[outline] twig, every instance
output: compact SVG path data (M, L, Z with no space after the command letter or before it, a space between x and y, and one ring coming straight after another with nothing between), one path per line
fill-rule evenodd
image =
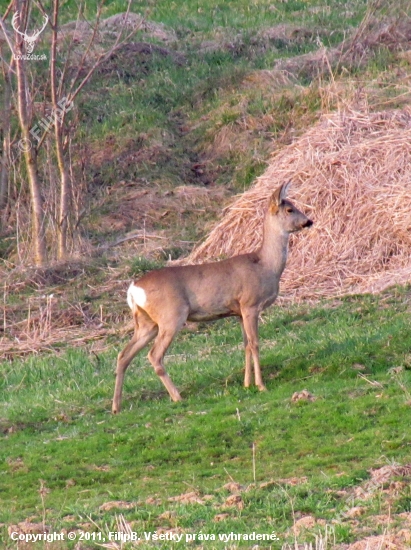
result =
M253 466L253 478L254 484L256 481L256 446L254 442L253 441L252 448Z
M375 381L370 380L364 375L362 373L358 373L358 376L363 379L372 386L375 387L383 388L383 385L377 381L373 380Z

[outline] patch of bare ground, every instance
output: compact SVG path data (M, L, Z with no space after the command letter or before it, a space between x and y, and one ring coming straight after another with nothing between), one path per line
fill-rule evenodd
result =
M136 507L137 503L122 501L110 501L103 504L99 507L99 510L106 512L115 509L115 510L122 509L120 510L132 509Z
M411 532L407 529L398 531L397 533L385 533L381 535L375 535L367 537L345 547L346 550L409 550L411 541Z
M244 502L240 494L233 494L226 498L226 499L224 503L223 504L223 508L236 508L241 511L244 507Z
M295 402L304 401L315 401L316 397L310 392L305 389L299 392L294 392L291 398L291 401L295 403Z
M105 18L101 18L97 21L88 21L81 19L67 23L60 27L58 48L62 55L69 52L67 73L84 77L97 60L102 60L97 72L106 76L112 75L127 81L133 78L140 78L147 74L150 68L153 56L170 57L175 63L180 64L184 63L184 56L172 50L177 41L174 30L167 28L164 24L151 22L139 14L131 12L124 12ZM114 50L109 56L108 53L113 46ZM139 41L132 42L137 36ZM156 45L153 41L162 45Z
M168 498L169 503L170 502L177 502L183 504L199 504L203 505L207 499L204 497L200 498L200 497L197 492L192 491L192 492L185 493L183 494Z
M402 492L406 491L411 477L411 465L388 464L382 467L370 469L370 479L357 486L334 493L348 504L340 515L330 522L311 515L301 515L300 511L295 511L294 524L286 535L289 540L294 540L293 544L289 543L283 544L283 550L290 550L296 548L307 550L314 547L306 539L315 537L316 543L315 548L323 550L333 549L340 550L386 550L390 549L407 550L411 547L411 512L397 513L393 512ZM334 527L336 523L349 526L354 536L357 540L350 544L336 544ZM379 507L386 512L378 515L371 515L372 505L371 499L378 497Z
M221 488L228 491L233 494L237 494L243 491L244 491L244 486L236 482L234 482L232 481L227 483Z
M136 32L143 40L154 41L167 45L174 45L177 41L177 36L174 30L161 23L157 23L149 20L140 14L132 12L124 12L100 19L96 30L96 20L88 21L82 18L64 24L60 26L58 49L66 54L68 45L70 44L71 58L74 63L82 58L87 48L87 58L86 63L90 66L98 56L117 40L119 33L126 35ZM49 31L47 27L39 38L39 44L44 45L50 43ZM0 29L0 42L5 42L3 31ZM6 27L11 34L12 30L10 22L6 21ZM90 49L88 45L93 42Z
M121 78L126 79L146 76L150 69L150 64L154 56L169 58L177 65L183 65L185 62L185 56L167 48L158 46L147 42L131 42L122 45L113 52L99 67L98 72L106 76L114 75Z
M324 526L326 522L323 520L319 520L312 516L308 515L300 518L295 521L293 526L290 532L293 536L298 537L306 531L311 530L318 526Z

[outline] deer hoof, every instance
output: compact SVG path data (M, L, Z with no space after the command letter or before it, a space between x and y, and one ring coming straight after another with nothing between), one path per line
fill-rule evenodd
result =
M258 387L259 391L267 391L267 389L264 384L259 384Z
M173 401L176 402L182 401L182 397L178 394L179 395L173 395L172 398Z

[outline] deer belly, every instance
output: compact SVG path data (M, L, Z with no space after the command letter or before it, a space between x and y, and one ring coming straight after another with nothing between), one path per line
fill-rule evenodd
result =
M221 300L215 300L191 302L188 318L189 321L210 321L227 317L234 316L239 314L239 306L238 302L234 300L225 303Z
M201 310L190 312L190 313L187 319L189 321L199 322L202 321L210 321L236 315L237 314L228 309L222 309L219 311L209 312Z

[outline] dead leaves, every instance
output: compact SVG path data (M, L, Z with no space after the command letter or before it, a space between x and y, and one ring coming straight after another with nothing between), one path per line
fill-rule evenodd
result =
M103 504L99 507L99 510L105 512L115 509L123 509L121 510L134 508L139 504L135 502L117 501L110 501Z
M203 499L199 497L198 493L194 492L190 492L176 496L168 498L169 503L170 502L177 502L183 504L199 504L203 505L205 502L205 496Z
M242 495L235 494L228 497L223 505L223 507L234 507L240 510L244 509L244 502L241 496Z

